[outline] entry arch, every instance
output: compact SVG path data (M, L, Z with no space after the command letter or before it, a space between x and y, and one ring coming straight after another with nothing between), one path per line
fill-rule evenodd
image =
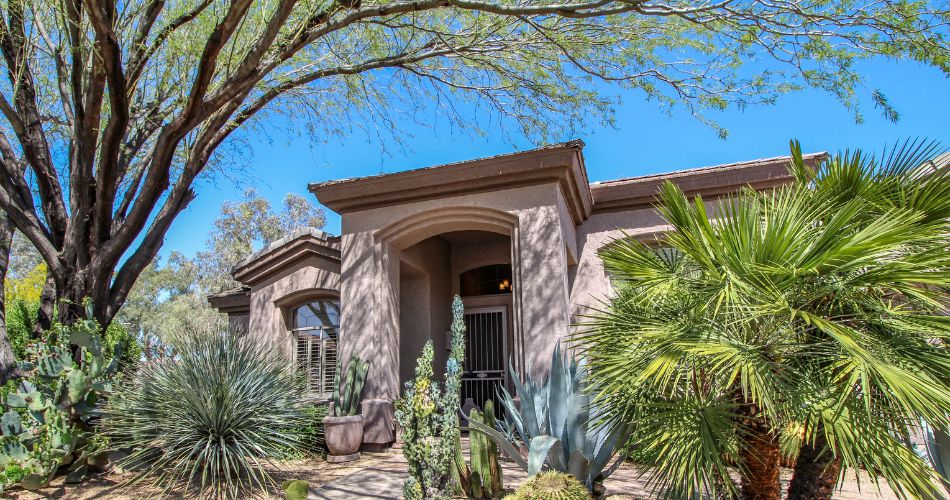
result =
M397 250L403 250L428 238L449 232L471 230L485 231L501 234L511 238L512 246L516 244L517 237L518 217L508 212L484 207L462 206L449 206L426 210L406 217L381 228L373 234L377 241L388 245ZM513 261L515 256L513 251Z
M393 282L384 289L392 291L391 308L397 334L393 340L401 346L404 330L402 317L404 295L400 289L402 282L401 271L402 253L431 238L445 234L469 231L479 231L497 234L507 238L510 246L510 265L514 284L521 282L520 252L519 221L518 215L494 208L475 206L454 205L423 210L394 221L372 232L376 250L377 265ZM504 336L512 341L507 342L508 354L516 369L524 370L523 329L521 322L521 288L516 286L507 299L510 309L510 315L505 322L510 327ZM397 346L394 358L399 360L395 365L400 367L396 372L401 372L403 363L409 362ZM485 306L466 303L466 307L475 311ZM451 276L451 281L457 285L458 274Z

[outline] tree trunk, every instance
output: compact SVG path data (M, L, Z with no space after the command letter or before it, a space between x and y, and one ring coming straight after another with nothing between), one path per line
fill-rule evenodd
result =
M52 326L55 312L56 293L55 280L51 273L48 271L46 282L41 293L39 307L37 314L37 320L34 326L32 334L34 339L42 339L44 335Z
M13 225L2 211L0 211L0 385L17 375L17 366L7 333L6 324L6 301L4 285L9 264L10 253L14 229Z
M739 458L744 471L741 481L741 497L745 500L781 500L780 474L781 470L781 455L778 438L767 421L756 406L751 404L742 404L739 411L742 416L742 423L739 439Z
M813 443L806 443L802 448L796 463L793 477L788 489L788 499L793 500L830 500L836 486L841 467L840 458L835 456L832 451L827 445L823 428L819 427L815 432L815 439Z

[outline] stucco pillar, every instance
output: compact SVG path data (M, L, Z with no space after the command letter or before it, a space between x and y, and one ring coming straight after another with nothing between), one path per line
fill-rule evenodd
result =
M518 212L517 240L513 248L516 295L516 307L520 308L517 320L519 324L524 365L533 377L545 375L549 369L551 354L556 342L568 334L569 320L569 302L567 264L564 236L559 223L557 209L553 206L540 206Z
M398 258L390 260L391 252L386 245L376 243L370 231L345 234L342 238L342 257L340 354L345 365L353 353L369 363L369 371L363 393L364 445L388 445L395 440L392 403L399 395L398 320Z

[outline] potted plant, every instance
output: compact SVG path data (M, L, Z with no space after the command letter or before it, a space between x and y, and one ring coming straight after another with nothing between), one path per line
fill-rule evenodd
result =
M342 366L338 365L334 380L334 387L330 411L323 421L326 445L329 451L327 461L333 463L345 462L355 460L360 457L359 448L362 443L364 417L358 413L361 392L368 372L368 362L361 360L357 356L352 356L348 365L346 375L341 379Z

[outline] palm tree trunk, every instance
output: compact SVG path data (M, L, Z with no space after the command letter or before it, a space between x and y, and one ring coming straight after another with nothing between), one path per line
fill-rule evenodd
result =
M781 500L781 485L780 481L781 463L781 455L778 438L765 418L758 409L756 405L745 404L740 406L740 415L743 416L739 439L739 458L744 469L744 473L741 479L741 498L745 500Z
M819 427L815 433L815 442L804 445L799 453L791 483L788 490L788 500L830 500L836 486L841 467L840 458L834 456L833 452L828 448L823 429Z

